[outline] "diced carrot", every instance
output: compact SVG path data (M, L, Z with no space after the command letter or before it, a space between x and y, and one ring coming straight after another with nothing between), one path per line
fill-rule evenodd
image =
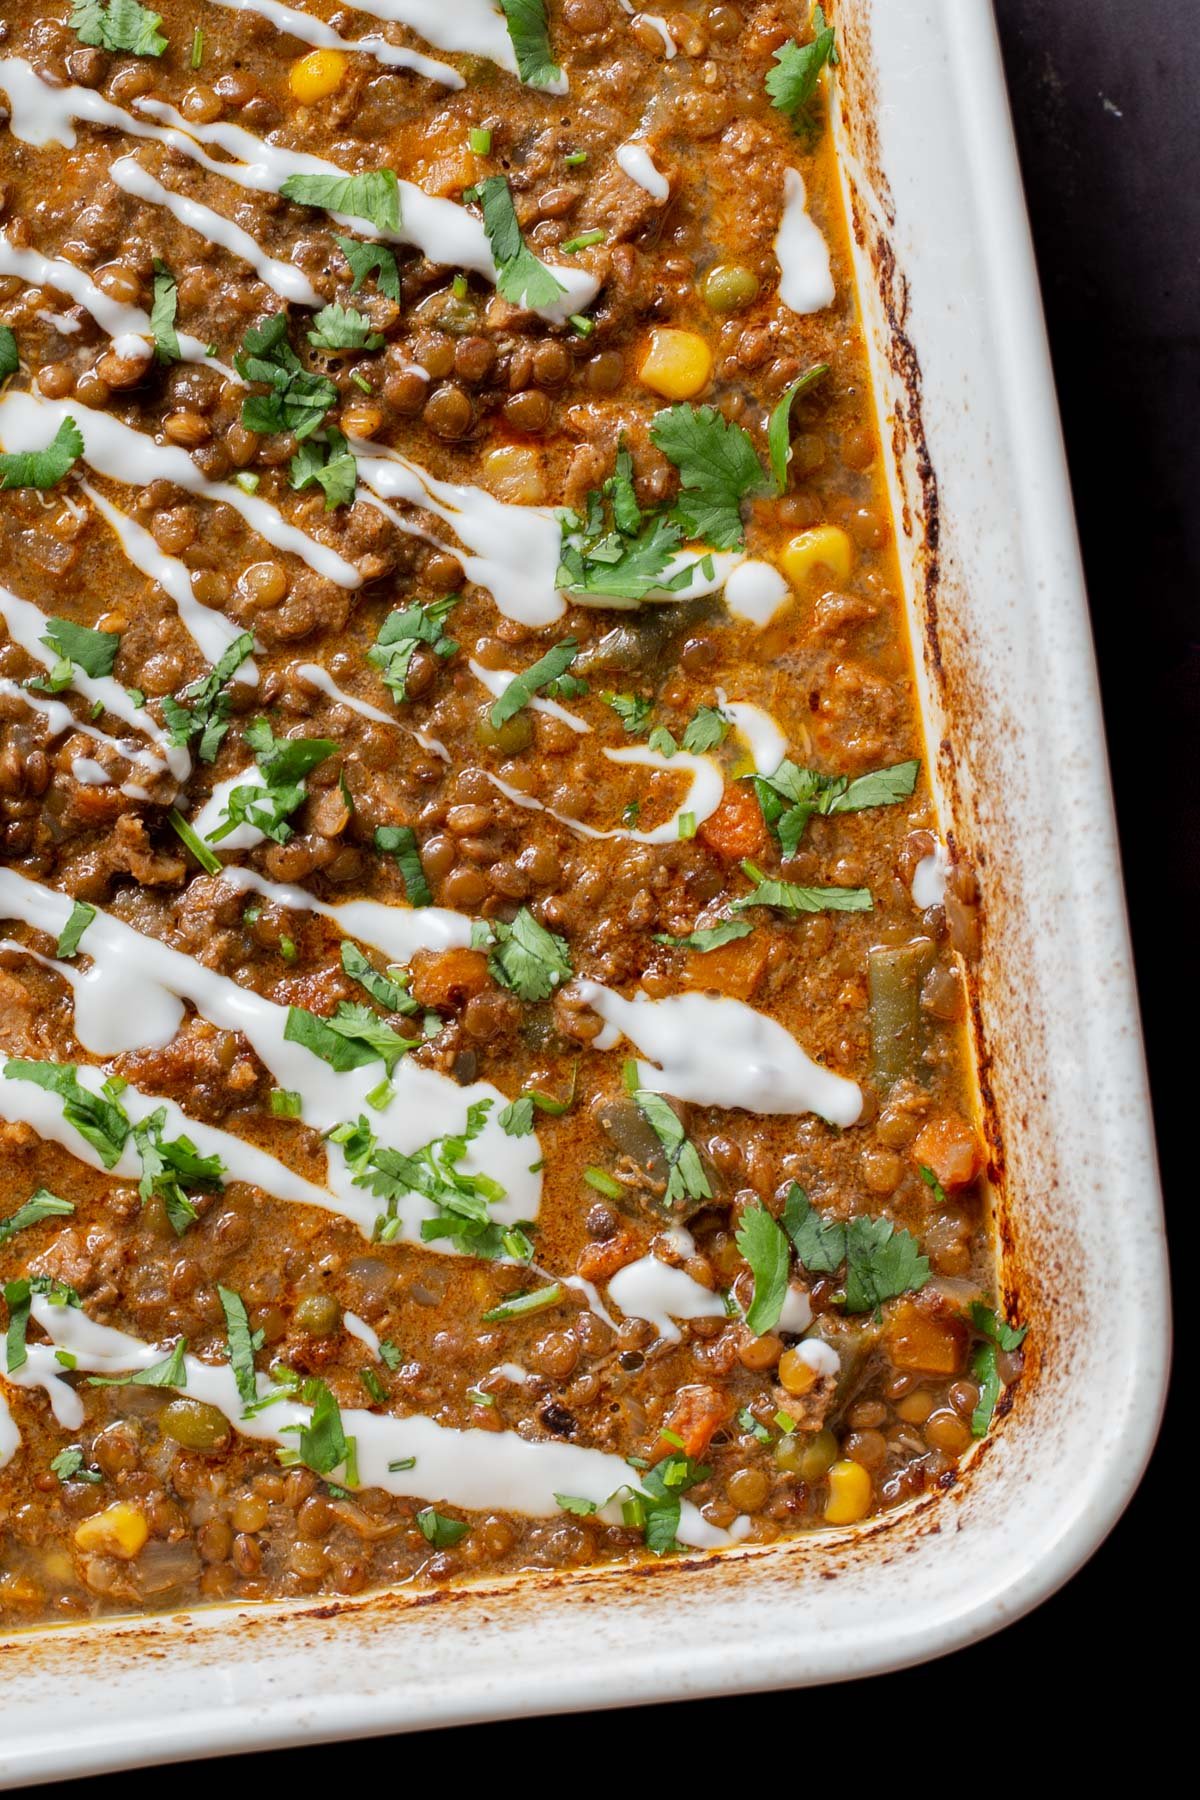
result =
M958 1113L947 1113L929 1120L911 1144L911 1155L915 1163L930 1169L944 1190L951 1191L968 1186L979 1175L984 1163L984 1151L977 1134L969 1122Z
M708 989L736 999L747 1000L754 994L762 980L770 953L770 943L765 933L755 933L749 937L731 942L709 951L689 953L683 977L689 987Z
M631 1232L623 1230L607 1241L592 1243L586 1246L579 1256L576 1272L586 1280L593 1282L605 1282L622 1267L634 1260L637 1254L637 1240Z
M681 1387L661 1429L672 1437L659 1436L649 1453L649 1461L656 1462L669 1455L678 1453L680 1444L685 1455L696 1460L706 1451L714 1435L730 1418L734 1409L732 1398L706 1385L697 1384Z
M905 1301L895 1308L886 1327L885 1334L891 1359L897 1367L932 1374L948 1375L957 1373L963 1365L967 1334L964 1323L959 1318L938 1316L911 1301Z
M723 859L731 863L763 854L768 846L767 831L756 796L750 787L740 782L727 785L720 806L698 827L697 836L701 841Z
M412 996L420 1005L435 1008L445 1008L464 998L469 998L483 991L491 982L486 956L483 952L464 948L457 948L424 956L419 955L413 960Z

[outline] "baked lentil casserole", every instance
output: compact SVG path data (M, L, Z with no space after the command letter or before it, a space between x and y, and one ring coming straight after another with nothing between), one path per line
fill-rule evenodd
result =
M975 878L938 838L827 105L840 66L835 17L790 0L678 5L662 18L617 0L366 0L352 8L258 0L10 0L0 21L0 1187L0 1619L8 1625L619 1563L851 1525L950 1483L1020 1373L1022 1332L999 1304L963 994L978 935Z

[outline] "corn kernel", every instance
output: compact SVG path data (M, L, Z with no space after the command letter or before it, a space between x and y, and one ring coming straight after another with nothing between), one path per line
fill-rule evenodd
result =
M74 1532L74 1542L81 1551L105 1554L127 1560L135 1558L144 1546L149 1536L149 1528L145 1517L137 1507L127 1502L116 1502L101 1512L82 1521Z
M531 446L505 445L489 450L482 461L486 483L490 491L505 502L533 505L542 504L547 497L540 453Z
M650 345L638 371L642 383L668 399L680 401L693 397L705 387L712 373L713 357L705 340L696 333L670 328L658 328L651 333Z
M311 105L329 97L341 86L347 70L347 57L336 49L317 49L293 62L289 74L289 88L292 96L302 104Z
M849 579L853 565L854 551L850 538L838 526L821 525L797 534L785 546L781 559L783 571L794 586L800 586L817 566L823 567L842 583Z
M841 1459L833 1464L828 1473L829 1493L823 1516L827 1523L838 1526L853 1523L863 1518L870 1508L872 1493L872 1485L870 1473L859 1463L846 1459Z

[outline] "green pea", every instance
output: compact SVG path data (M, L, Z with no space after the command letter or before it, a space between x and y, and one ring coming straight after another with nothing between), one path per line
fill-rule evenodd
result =
M169 1403L159 1416L159 1426L161 1433L189 1450L208 1451L221 1447L228 1439L230 1431L228 1420L220 1410L208 1404L189 1398L177 1398Z
M532 721L526 711L521 711L513 715L497 728L492 724L489 711L482 714L477 729L477 739L482 746L498 749L505 756L517 754L529 748L533 740L534 730Z
M339 1330L341 1322L341 1310L335 1298L329 1294L314 1294L303 1297L296 1306L293 1313L293 1322L299 1330L316 1337L329 1337Z
M731 312L739 310L752 303L759 291L759 281L753 270L742 265L732 264L717 264L705 276L703 284L703 297L709 309L715 312Z

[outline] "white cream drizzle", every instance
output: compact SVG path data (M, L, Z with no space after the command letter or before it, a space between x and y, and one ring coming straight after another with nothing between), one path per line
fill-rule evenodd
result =
M341 1074L284 1035L289 1011L99 910L86 932L90 967L73 970L76 1036L86 1050L103 1058L137 1048L161 1048L172 1042L184 1018L183 998L190 999L204 1018L226 1030L242 1032L281 1088L301 1094L303 1122L320 1131L364 1115L382 1144L407 1154L435 1139L462 1134L470 1104L487 1099L493 1106L481 1133L469 1145L462 1166L472 1173L488 1173L506 1189L506 1197L492 1207L492 1217L502 1225L537 1217L542 1175L528 1166L541 1160L536 1136L509 1138L496 1122L507 1098L487 1082L459 1085L446 1076L402 1058L391 1077L392 1097L374 1108L366 1100L382 1083L383 1065L377 1062ZM9 869L0 869L0 911L57 937L70 916L71 902L64 896ZM327 1184L340 1212L369 1236L382 1207L364 1188L354 1186L339 1148L329 1145ZM419 1242L421 1222L437 1213L432 1204L414 1193L399 1201L400 1236ZM42 1091L28 1082L4 1081L6 1116L26 1117Z
M765 776L773 774L785 758L788 740L769 713L752 703L727 700L724 690L717 688L716 693L720 712L727 718L749 749L756 773Z
M298 268L268 255L249 233L208 206L170 190L142 167L134 154L113 162L109 169L110 178L125 192L149 204L161 207L186 228L217 245L252 268L263 283L284 300L315 309L323 304L321 296Z
M191 772L191 759L186 749L172 744L168 733L159 726L144 707L137 707L126 689L113 677L90 677L76 664L72 664L71 688L83 696L93 706L98 704L157 745L162 755L156 761L158 772L165 766L182 783ZM47 670L55 669L59 660L58 654L42 641L49 626L49 619L39 608L0 585L0 615L12 639Z
M625 1316L641 1319L653 1324L664 1341L679 1342L682 1335L673 1320L725 1316L725 1306L721 1297L696 1281L683 1270L671 1266L650 1254L624 1266L608 1282L609 1296Z
M782 1305L778 1322L780 1329L795 1334L799 1334L808 1329L812 1321L812 1312L810 1299L807 1290L793 1282L787 1289Z
M509 670L495 670L486 668L474 659L469 659L468 665L471 673L487 690L495 698L499 699L517 677L516 672ZM528 703L531 709L557 719L578 734L589 734L592 728L588 723L556 702L535 697Z
M773 619L786 601L790 591L781 573L772 565L761 560L747 559L729 574L725 587L725 602L730 613L762 629Z
M213 664L240 634L239 628L215 610L198 601L193 593L191 572L181 560L162 551L151 533L84 480L79 485L91 504L113 532L127 561L161 588L176 604L181 625L209 662ZM235 673L234 680L256 686L259 673L252 659L246 659Z
M779 296L787 307L798 314L812 314L833 304L835 294L828 247L820 230L808 213L805 184L799 170L789 169L784 172L784 207L774 247L780 270Z
M666 59L671 61L677 53L677 46L666 22L661 16L638 12L630 0L620 0L621 9L629 16L631 24L641 21L649 25L655 32L662 42Z
M341 1317L345 1330L368 1348L376 1360L380 1360L380 1351L381 1341L379 1336L369 1324L359 1316L351 1311L345 1311Z
M64 702L37 694L8 678L0 678L0 694L19 701L46 720L48 732L52 737L78 733L103 746L127 762L146 769L148 779L152 780L166 772L166 762L152 753L120 742L90 723L77 719ZM137 800L146 800L150 797L147 788L138 783L128 781L120 784L120 791ZM100 785L95 778L95 772L102 766L89 757L85 785Z
M233 855L256 847L265 841L265 833L245 819L215 842L214 835L227 816L232 793L239 787L265 787L265 780L256 764L251 763L234 775L215 784L208 797L189 821L197 835L206 841L216 855Z
M843 1128L855 1124L861 1112L862 1096L857 1084L816 1064L781 1024L736 999L699 993L678 994L655 1000L640 991L630 1001L593 980L581 978L574 983L575 992L616 1032L622 1033L649 1061L638 1062L638 1076L643 1088L697 1104L741 1109L766 1115L812 1112Z
M450 66L411 50L393 45L378 34L356 39L346 39L322 21L293 7L277 3L277 0L215 0L215 3L237 12L256 14L276 26L279 31L319 48L334 48L344 52L366 54L385 66L405 69L457 91L466 85L463 78ZM365 5L355 9L387 18L394 15L386 11Z
M363 581L357 567L287 522L276 508L230 483L218 483L203 476L186 450L158 442L108 414L71 402L54 401L10 390L0 396L0 437L7 449L22 451L42 448L66 418L74 418L84 441L84 460L97 472L126 485L146 486L155 480L165 480L196 495L219 502L237 511L249 527L278 549L295 555L320 575L345 588L357 588Z
M911 891L913 903L921 911L944 904L950 864L949 854L945 845L938 841L933 852L918 863L913 876Z
M429 734L409 726L391 714L353 695L341 688L321 665L310 663L295 664L296 671L306 683L324 693L337 703L374 722L381 723L406 734L447 763L452 760L449 752L441 741Z
M724 790L724 781L719 767L711 758L678 751L670 758L645 746L633 746L622 750L603 749L602 754L613 763L641 765L653 769L690 774L691 782L687 795L666 821L648 832L622 827L598 829L549 806L486 770L489 781L514 804L523 809L542 812L580 836L593 840L611 840L620 839L648 844L663 844L678 840L680 818L690 813L698 826L719 807Z
M135 337L142 345L151 335L150 317L142 308L116 301L94 282L87 273L66 259L48 257L33 249L19 249L0 233L0 274L14 276L32 286L51 289L66 294L86 311L111 338ZM182 359L224 369L207 355L205 345L194 336L180 332L178 337ZM55 315L52 320L61 330L65 323L75 329L76 321L61 321Z
M291 910L306 911L328 918L344 933L378 949L397 963L407 963L418 950L438 951L471 945L472 922L466 915L435 906L414 908L363 900L334 904L322 903L302 887L273 882L247 868L224 868L220 879L242 893L254 891L275 904Z
M278 193L286 179L301 173L342 179L350 172L317 156L275 145L229 122L200 123L189 121L167 103L144 97L136 115L114 105L89 89L76 86L51 87L41 79L26 58L0 56L0 85L9 95L12 135L37 148L52 142L71 148L76 140L74 122L89 122L167 144L212 174L254 192ZM498 275L482 220L457 203L426 194L421 188L402 179L399 183L402 219L398 232L382 232L370 220L343 214L329 215L366 236L413 245L436 264L469 270L494 284ZM560 322L585 309L598 292L599 281L584 270L556 265L550 270L564 291L558 299L537 311L548 320ZM214 144L235 161L218 162L200 147Z
M561 1511L554 1495L566 1492L604 1505L614 1493L636 1482L636 1474L619 1456L557 1441L530 1441L516 1433L450 1428L420 1414L405 1417L345 1407L340 1415L346 1436L354 1438L360 1484L402 1497L441 1501L469 1510L499 1509L533 1517L554 1517ZM57 1421L67 1430L78 1431L84 1420L83 1404L54 1355L55 1347L68 1351L80 1371L109 1375L144 1370L163 1360L168 1350L93 1321L82 1309L52 1305L44 1296L33 1296L30 1315L52 1344L28 1342L26 1365L1 1377L12 1386L45 1389ZM295 1446L294 1428L310 1423L309 1407L284 1399L248 1418L229 1364L212 1365L185 1354L182 1392L220 1410L240 1435L262 1442ZM716 1548L743 1538L751 1526L743 1516L726 1532L708 1524L693 1504L683 1499L677 1537L695 1548ZM255 1375L260 1397L271 1391L265 1375ZM412 1468L395 1467L413 1458Z
M410 0L366 0L355 8L383 20L405 25L437 49L483 57L512 74L517 74L516 58L504 17L492 0ZM566 76L561 79L547 83L543 91L557 95L568 92Z
M657 169L646 146L637 140L631 140L619 146L615 153L615 161L629 179L659 202L666 202L670 196L670 184L667 178Z

